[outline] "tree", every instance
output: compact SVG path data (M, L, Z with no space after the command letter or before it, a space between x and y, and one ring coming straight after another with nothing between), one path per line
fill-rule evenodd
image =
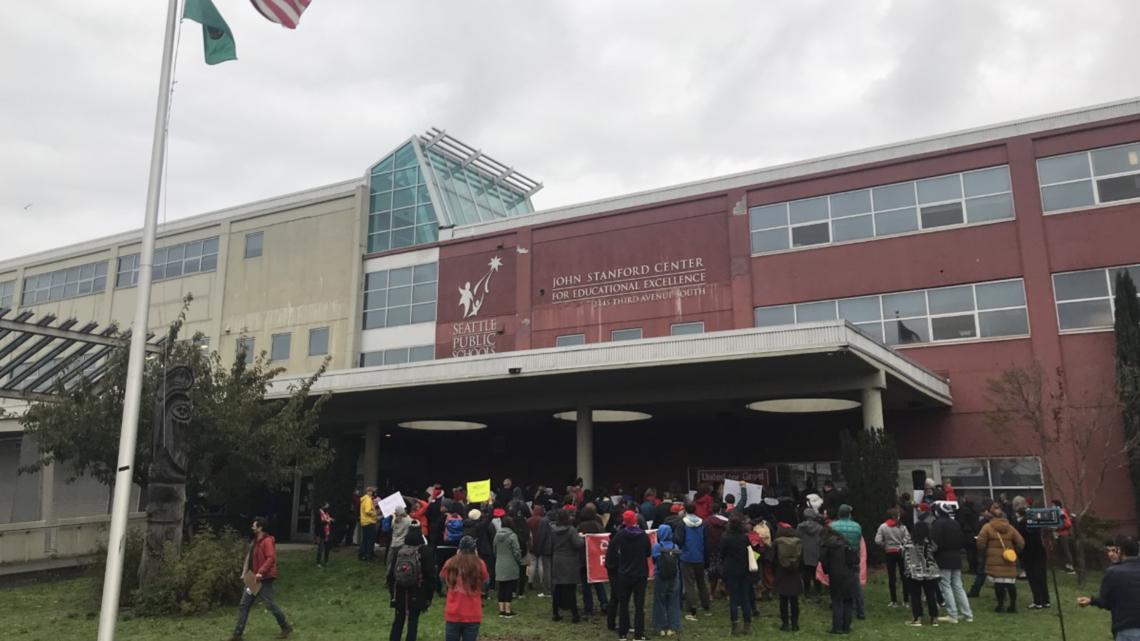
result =
M872 544L875 531L874 525L889 508L897 504L898 462L897 449L893 439L882 430L857 430L853 436L847 432L841 432L841 467L848 490L848 499L854 511L854 517L863 524L863 534L868 543L868 550L875 550Z
M290 395L284 400L266 400L267 387L285 369L270 366L264 352L248 359L243 353L231 367L224 366L217 352L207 353L200 348L200 333L191 340L178 340L191 299L188 295L179 318L170 326L164 352L146 359L133 482L145 488L152 455L152 409L168 364L185 364L193 369L195 380L190 394L193 408L190 430L190 458L187 472L188 508L196 500L224 506L261 489L276 490L291 485L296 474L310 475L324 468L333 458L326 440L316 437L320 412L327 396L309 399L310 389L327 367L327 361L301 384L289 387ZM67 463L76 475L87 475L109 486L114 483L126 377L128 349L117 349L104 375L95 380L83 378L71 393L57 387L58 400L33 403L21 420L27 435L35 439L40 449L39 461L21 472L34 471L51 462Z
M1051 381L1038 362L1027 368L1010 368L987 382L987 398L992 408L986 414L986 422L1003 441L1025 447L1027 438L1040 457L1050 491L1063 502L1074 518L1073 532L1078 552L1076 561L1079 583L1083 584L1086 576L1084 549L1086 538L1084 518L1093 513L1097 497L1110 470L1124 465L1125 449L1113 446L1115 402L1109 397L1098 397L1075 403L1068 398L1063 369L1057 368Z
M1127 455L1134 495L1134 508L1140 516L1140 444L1140 399L1140 302L1137 297L1137 291L1128 270L1120 270L1116 275L1114 325L1116 381L1117 398L1120 408L1125 442L1132 444Z

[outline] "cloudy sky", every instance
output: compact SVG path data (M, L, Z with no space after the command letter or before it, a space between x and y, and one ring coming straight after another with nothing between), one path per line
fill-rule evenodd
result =
M764 1L556 0L314 0L295 32L266 21L244 0L214 0L236 35L239 61L206 67L198 25L184 22L178 58L163 217L169 220L362 175L366 167L410 135L436 125L547 185L534 199L539 209L816 156L1140 95L1135 49L1140 3L1130 0L1097 3L1096 11L1075 2ZM75 0L37 0L12 6L0 32L0 260L141 226L166 3L159 0L104 3Z

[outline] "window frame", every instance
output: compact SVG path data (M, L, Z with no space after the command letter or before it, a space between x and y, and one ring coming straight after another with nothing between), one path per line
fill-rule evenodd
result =
M1100 195L1099 180L1129 176L1137 176L1140 181L1140 164L1136 171L1111 173L1097 176L1092 156L1094 152L1109 150L1136 145L1140 145L1140 140L1119 144L1056 154L1036 158L1034 167L1038 180L1038 193L1041 200L1041 210L1043 215L1053 215L1097 209L1140 202L1140 196L1124 199L1103 202ZM1050 210L1045 209L1043 190L1047 187L1080 183L1090 181L1093 200L1091 204ZM1084 155L1089 171L1088 177L1059 181L1045 184L1041 182L1040 161L1069 156L1077 156Z
M243 345L248 345L248 347L245 351L246 357L245 363L249 363L257 357L256 346L256 341L254 336L241 336L237 338L235 346L235 360L242 351Z
M586 338L584 333L571 334L559 335L555 337L554 347L572 347L586 344ZM560 344L561 339L581 339L574 342L566 344Z
M644 338L644 332L642 327L631 327L627 328L612 329L610 333L610 342L620 342L634 340L640 340ZM635 331L639 334L634 338L615 338L615 334L622 332L632 332Z
M108 270L108 259L35 274L25 274L22 279L19 306L24 307L49 303L103 293L107 290ZM67 293L71 285L75 286L71 293ZM29 293L33 294L32 300L28 300ZM39 295L42 291L44 295L42 301ZM85 285L89 285L89 289L83 291ZM91 275L85 276L85 271Z
M309 328L308 333L308 357L319 356L328 356L331 342L331 328L328 326ZM313 352L313 338L315 333L324 333L324 351L318 352Z
M1132 268L1140 268L1140 263L1134 264L1101 267L1052 273L1051 275L1052 295L1054 303L1055 318L1059 334L1063 335L1100 332L1114 331L1113 324L1065 329L1062 326L1060 314L1061 304L1092 302L1108 300L1110 320L1115 318L1115 280L1111 273L1116 270L1124 270ZM1066 299L1062 300L1058 298L1056 280L1057 276L1063 276L1071 274L1089 273L1098 271L1103 273L1106 283L1107 296L1102 296ZM1137 297L1140 298L1140 290Z
M247 232L244 234L243 255L243 260L258 258L263 255L264 247L264 230L257 230L259 231ZM256 239L256 248L251 251L251 240Z
M670 325L670 336L681 336L701 334L705 333L705 325L704 321L689 321L691 322L674 323ZM693 332L685 332L677 333L676 331L678 327L692 327L695 326L699 326L700 330Z
M8 281L0 281L0 309L13 309L14 305L16 290L16 280L13 279Z
M377 270L365 273L362 283L361 314L361 331L368 331L398 327L434 323L438 322L439 288L439 264L437 260L421 263ZM416 302L414 295L417 287L432 285L433 299ZM391 272L409 270L411 274L407 283L393 286L391 282ZM408 298L407 303L392 304L391 295L392 289L406 289ZM433 278L429 280L416 280L418 269L430 265L433 269ZM391 324L392 310L402 310L407 309L407 321ZM369 277L375 274L383 274L384 286L369 290ZM414 322L416 308L424 309L431 304L431 317ZM372 327L368 326L369 314L383 312L384 319L382 323ZM369 295L379 296L382 291L384 301L382 305L369 307Z
M288 361L291 357L291 344L292 332L271 333L271 342L269 354L269 362ZM285 354L279 357L276 355L278 348L278 340L284 340Z
M152 283L186 277L196 274L212 273L217 270L220 242L218 235L173 244L155 249L155 258L161 256L161 263L156 260L152 260ZM116 267L114 289L125 289L137 286L141 255L140 251L130 254L120 255L115 262ZM167 259L168 252L173 249L181 249L183 258L177 259L180 264L180 273L176 275L166 276L165 271L167 266L176 263ZM201 244L201 250L198 256L186 257L186 248L194 244ZM187 271L186 266L197 260L198 268L192 271ZM159 278L154 271L160 267L164 274ZM133 264L124 267L124 262L129 260ZM204 263L213 263L207 268L203 268ZM212 244L213 248L208 253L207 248ZM127 282L121 283L124 278Z
M390 348L358 353L357 366L361 368L368 367L377 367L397 365L405 365L435 360L435 346L430 344ZM430 354L429 358L412 359L412 355L417 349ZM381 363L368 365L364 362L370 357L380 356ZM403 360L395 360L391 363L387 362L389 356L397 358L397 352L403 352Z

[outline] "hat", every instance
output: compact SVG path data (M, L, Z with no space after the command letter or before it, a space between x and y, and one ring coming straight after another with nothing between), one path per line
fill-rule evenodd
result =
M818 520L819 516L818 512L814 509L809 507L804 510L803 514L804 520Z
M636 526L637 522L637 516L635 512L631 511L624 512L622 517L623 523L626 527L632 527Z
M852 507L847 504L842 504L838 509L838 517L842 519L843 518L850 518L852 513Z
M459 544L459 550L462 552L474 552L476 549L476 542L474 538L470 536L463 536Z
M959 506L957 501L936 501L934 505L936 513L943 515L952 515L957 511Z
M674 502L670 509L672 513L681 513L684 509L684 504Z
M472 520L478 520L482 517L482 513L477 509L471 509L468 513L468 518Z
M775 507L779 506L779 499L772 497L768 497L763 499L763 503L771 507Z
M493 517L497 518L501 518L506 515L505 509L501 508L495 508L492 513Z

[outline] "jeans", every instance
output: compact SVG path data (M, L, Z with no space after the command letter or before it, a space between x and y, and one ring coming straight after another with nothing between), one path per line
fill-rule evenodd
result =
M605 587L605 583L598 583L590 584L587 579L587 575L585 566L580 568L580 579L584 603L583 614L587 616L592 616L594 612L594 605L592 596L592 592L596 593L600 609L605 611L607 607L608 601Z
M1114 641L1140 641L1140 628L1131 628L1120 630L1116 633Z
M922 615L923 596L925 593L929 615L933 621L938 615L938 604L937 599L938 593L939 581L931 579L922 581L912 579L909 583L912 615L915 620L921 619Z
M553 556L540 556L539 562L536 566L535 570L539 577L535 581L539 587L540 591L544 592L548 596L553 594L552 573Z
M735 623L738 619L738 610L743 609L743 618L746 623L750 623L752 619L752 609L753 603L751 599L752 592L750 575L746 575L724 577L724 581L729 593L730 607L730 620Z
M289 626L283 613L273 600L274 579L264 580L258 594L254 595L247 590L243 591L243 595L239 607L239 612L233 635L240 636L244 633L250 609L256 601L260 600L274 617L282 630L288 630Z
M330 552L331 542L325 540L323 536L318 538L317 545L317 554L316 561L318 565L327 564Z
M854 609L854 600L850 597L838 597L834 595L831 597L832 617L832 632L845 632L851 630L852 621Z
M906 580L903 569L904 565L901 553L897 552L886 552L886 566L889 582L889 589L890 599L892 603L898 603L897 592L897 582L901 581L903 589L903 597L904 601L909 600L909 592L907 591Z
M360 560L373 560L375 555L375 545L378 527L375 523L361 527L361 536L359 554Z
M690 563L684 562L682 566L682 574L684 582L684 596L685 606L690 612L695 613L699 602L700 606L706 610L710 610L710 601L707 580L703 563Z
M658 632L668 630L680 631L680 599L681 581L680 577L675 577L672 581L667 581L659 579L655 580L653 603L653 626Z
M860 564L856 563L852 568L854 579L854 601L853 599L855 617L861 620L865 618L865 609L864 592L862 584L860 580Z
M619 576L618 580L620 599L618 611L619 618L618 627L619 636L626 637L630 629L630 602L632 598L634 607L633 620L633 632L635 637L643 637L645 630L645 614L644 610L647 582L647 578L641 578L633 579Z
M400 641L402 631L407 620L407 632L406 641L416 641L418 628L418 620L421 612L417 610L410 611L404 608L396 608L394 617L389 637L389 641Z
M476 641L480 627L480 623L467 623L445 622L445 641Z
M955 618L973 619L973 615L971 607L963 586L961 570L951 570L943 569L939 571L941 575L940 586L948 616Z

